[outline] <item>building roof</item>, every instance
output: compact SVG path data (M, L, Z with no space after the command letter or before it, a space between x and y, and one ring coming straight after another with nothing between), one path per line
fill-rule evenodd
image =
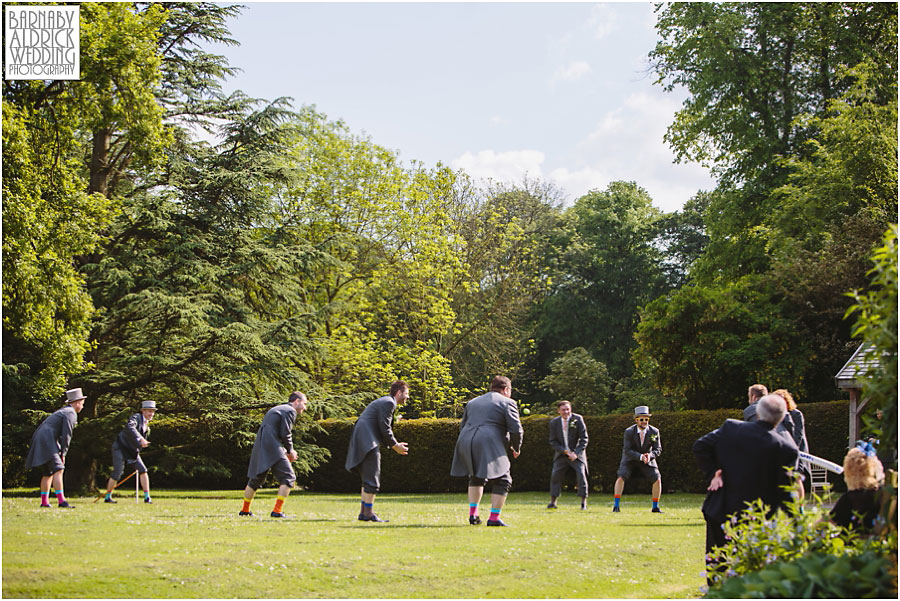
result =
M871 345L863 343L856 350L850 358L834 377L836 385L840 389L861 389L864 377L869 370L879 367L880 363L879 359Z

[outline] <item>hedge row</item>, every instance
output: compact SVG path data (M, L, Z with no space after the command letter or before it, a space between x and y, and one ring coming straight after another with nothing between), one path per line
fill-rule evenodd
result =
M466 488L465 478L451 478L449 472L459 425L458 419L418 419L396 422L393 429L398 440L409 443L410 455L402 456L384 448L382 454L382 492L463 492ZM663 452L658 462L665 491L702 492L706 485L690 450L696 439L721 425L726 418L740 419L742 413L734 408L711 411L660 412L654 414L651 423L660 429ZM587 451L592 491L611 493L622 451L623 431L634 422L630 414L585 418L590 439ZM360 489L359 477L344 470L344 463L354 422L350 420L325 420L318 423L324 429L315 436L315 444L330 449L331 459L298 482L313 491L332 492L354 492ZM521 456L512 463L513 490L548 490L553 452L548 442L548 416L534 416L523 418L524 442ZM841 464L847 447L848 401L802 404L811 453ZM637 481L626 484L626 492L649 492L650 484ZM840 488L843 484L841 477L831 475L830 480Z

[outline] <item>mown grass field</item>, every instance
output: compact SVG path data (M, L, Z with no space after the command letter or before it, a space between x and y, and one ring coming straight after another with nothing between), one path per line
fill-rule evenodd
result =
M558 511L547 510L545 493L512 493L502 515L511 528L468 526L465 495L383 494L376 499L376 512L391 522L382 524L357 522L358 496L295 492L286 502L287 521L269 518L275 491L260 491L253 505L254 517L239 518L241 491L154 491L154 504L135 504L133 495L118 495L119 504L92 503L92 498L70 498L76 509L40 509L37 495L19 496L23 491L6 491L2 500L2 593L4 598L42 597L95 598L320 598L698 598L703 580L704 525L700 511L701 495L664 495L661 514L650 514L648 495L625 495L621 513L611 513L611 497L593 496L588 511L579 511L575 494L564 492ZM483 505L480 512L485 520L489 509Z

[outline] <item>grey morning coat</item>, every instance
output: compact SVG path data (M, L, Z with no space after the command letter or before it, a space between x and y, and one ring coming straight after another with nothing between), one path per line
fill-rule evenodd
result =
M642 446L636 423L625 430L623 438L623 448L622 457L620 463L620 468L625 465L630 461L635 461L641 463L641 455L648 452L650 456L649 466L658 467L656 459L662 453L660 434L659 430L653 426L648 425Z
M572 413L569 418L567 435L568 447L564 444L562 429L562 417L558 416L550 420L549 425L549 444L554 450L554 460L560 456L567 450L574 451L578 458L587 468L586 448L588 444L588 436L585 423L581 415Z
M122 452L123 456L129 459L135 459L141 450L140 441L146 440L149 435L149 427L144 418L142 413L135 413L129 418L125 427L120 431L114 444L118 444L119 448Z
M247 474L251 479L266 471L287 453L293 452L292 431L297 415L296 411L291 404L286 403L274 407L267 412L257 433L252 451Z
M466 406L460 424L460 431L455 450L451 468L451 476L468 476L477 478L494 479L508 474L511 466L506 449L508 444L516 453L520 450L523 437L523 429L520 422L516 401L497 392L489 392L469 401Z
M384 396L373 401L365 408L357 420L352 433L345 465L346 470L350 471L361 463L369 452L382 444L388 447L396 446L397 442L392 431L393 414L397 404L395 399L390 396Z
M77 411L68 405L52 413L42 422L34 433L26 460L26 469L40 466L49 461L56 455L65 456L70 443L74 427L77 421Z

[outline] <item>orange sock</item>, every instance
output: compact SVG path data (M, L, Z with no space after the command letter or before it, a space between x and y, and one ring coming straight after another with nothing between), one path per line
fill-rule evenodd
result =
M274 512L278 513L282 512L282 510L283 504L286 498L281 496L276 497L276 502L273 509Z
M245 498L243 502L243 506L242 511L244 512L248 512L250 511L251 501L253 500L249 500Z

